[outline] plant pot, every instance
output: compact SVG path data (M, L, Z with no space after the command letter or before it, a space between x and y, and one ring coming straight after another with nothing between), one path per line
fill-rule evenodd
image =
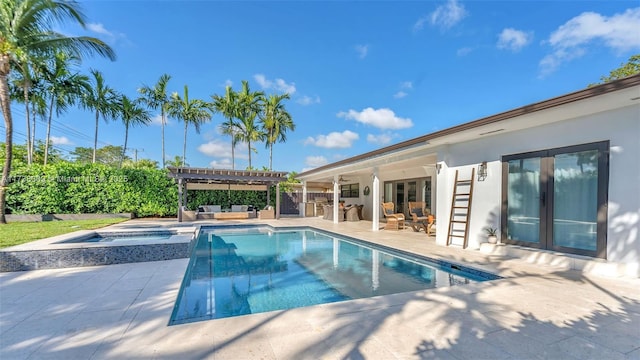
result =
M492 244L496 244L497 242L497 236L493 235L494 236L488 236L488 243Z

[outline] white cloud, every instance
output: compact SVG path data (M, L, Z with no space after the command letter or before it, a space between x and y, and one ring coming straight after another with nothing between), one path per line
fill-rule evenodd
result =
M222 169L232 169L231 158L224 158L219 160L214 160L209 163L209 166L213 168Z
M620 52L636 49L640 49L640 36L638 32L638 25L640 21L640 7L632 9L628 9L623 13L613 15L609 17L593 12L585 12L571 19L554 31L546 42L553 48L552 53L544 57L539 63L542 75L546 75L552 72L563 63L582 56L587 52L586 46L594 43L601 44L615 51Z
M151 124L154 125L161 126L162 124L162 118L160 114L157 114L151 118ZM173 123L172 122L169 117L165 115L165 125L169 125Z
M113 44L119 41L123 41L128 42L125 34L112 31L106 29L102 23L87 23L86 28L90 31L104 36L105 37L104 41L108 42Z
M464 47L457 50L457 56L461 56L459 57L465 56L472 52L473 50L473 48L469 47Z
M377 135L369 134L367 136L367 142L378 145L385 145L390 143L393 138L393 136L389 134L381 134Z
M533 32L527 32L510 28L505 28L498 36L497 48L502 49L510 50L516 52L520 50L531 42L533 38Z
M348 148L352 146L353 142L359 139L359 135L357 133L347 130L341 132L332 132L327 135L319 135L315 137L308 137L305 141L305 145L309 144L325 148Z
M73 144L67 137L63 136L58 137L56 136L50 136L50 140L52 144L57 145L71 145Z
M411 81L405 81L400 84L400 88L405 89L412 89L413 87L413 85Z
M369 125L382 129L398 129L409 128L413 126L412 120L408 118L401 118L395 115L393 111L387 108L375 109L370 107L358 112L352 109L347 112L339 112L336 116L348 119L352 119L364 124Z
M327 158L323 156L307 156L305 159L305 165L306 165L313 168L321 166L326 165L328 162Z
M275 80L271 80L267 79L265 75L261 74L255 74L254 78L258 83L264 90L273 89L280 92L287 93L291 95L296 92L295 83L286 83L286 81L280 78L276 78Z
M360 59L364 59L368 54L369 49L369 45L356 45L355 48L356 52L357 52Z
M216 158L227 158L231 159L232 156L231 151L231 142L221 139L214 139L209 141L198 146L198 151L208 156ZM247 159L248 157L245 143L238 143L236 146L234 155L236 159Z
M403 91L400 91L393 95L394 98L398 98L397 99L406 97L409 94Z
M317 104L321 102L319 96L311 97L305 95L297 100L296 102L299 104L306 106L308 105Z
M414 31L420 30L424 27L424 23L429 22L432 26L439 27L445 31L458 23L469 14L468 13L463 4L459 4L457 0L448 0L447 3L439 6L431 13L420 18L414 25Z

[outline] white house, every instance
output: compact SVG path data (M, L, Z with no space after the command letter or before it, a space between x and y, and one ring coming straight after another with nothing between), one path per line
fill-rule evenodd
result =
M574 262L582 261L618 273L640 277L640 75L637 75L532 104L405 141L304 172L297 176L304 184L314 182L334 182L334 203L341 200L348 204L364 204L364 218L372 221L372 231L379 231L382 216L380 203L390 201L408 215L407 202L424 200L437 218L436 243L440 245L463 246L462 238L449 237L452 200L456 171L461 179L468 179L475 171L473 197L468 226L468 248L505 253L523 251L537 255L558 254ZM486 247L485 227L498 227L502 246ZM338 208L334 208L333 219L337 219Z

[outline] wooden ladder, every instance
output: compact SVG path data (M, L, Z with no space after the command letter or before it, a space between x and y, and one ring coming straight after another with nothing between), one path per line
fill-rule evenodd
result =
M468 247L468 233L470 218L474 184L475 168L472 167L471 178L467 180L458 180L458 170L456 170L452 199L450 214L449 228L448 232L447 245L451 245L453 238L463 238L463 248Z

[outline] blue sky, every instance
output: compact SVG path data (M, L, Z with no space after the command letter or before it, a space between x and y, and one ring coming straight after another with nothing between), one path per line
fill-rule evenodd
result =
M640 7L638 1L447 1L272 2L162 1L81 1L89 22L87 30L63 29L66 33L95 35L110 44L117 52L118 60L88 59L81 65L85 69L94 68L103 72L107 84L131 97L142 84L153 85L162 73L170 74L169 90L181 93L184 85L189 85L190 97L209 101L212 94L223 94L226 83L238 90L242 80L248 80L252 89L272 93L289 92L292 98L286 105L298 127L287 135L287 143L274 145L274 170L299 172L411 138L583 88L640 52ZM223 118L217 113L198 135L192 128L188 132L187 164L200 167L231 168L230 139L217 132ZM93 146L94 117L90 111L74 110L59 118L53 131L58 148L66 152L77 146ZM161 161L160 125L131 129L128 147L138 150L138 157ZM182 154L183 125L172 118L166 130L167 158ZM123 145L125 129L118 121L100 124L99 145ZM268 151L263 144L256 144L257 154L252 154L253 167L268 166ZM236 151L236 169L244 169L248 165L246 144L239 144ZM24 123L16 116L16 142L24 142ZM43 138L44 126L39 125L38 138Z

